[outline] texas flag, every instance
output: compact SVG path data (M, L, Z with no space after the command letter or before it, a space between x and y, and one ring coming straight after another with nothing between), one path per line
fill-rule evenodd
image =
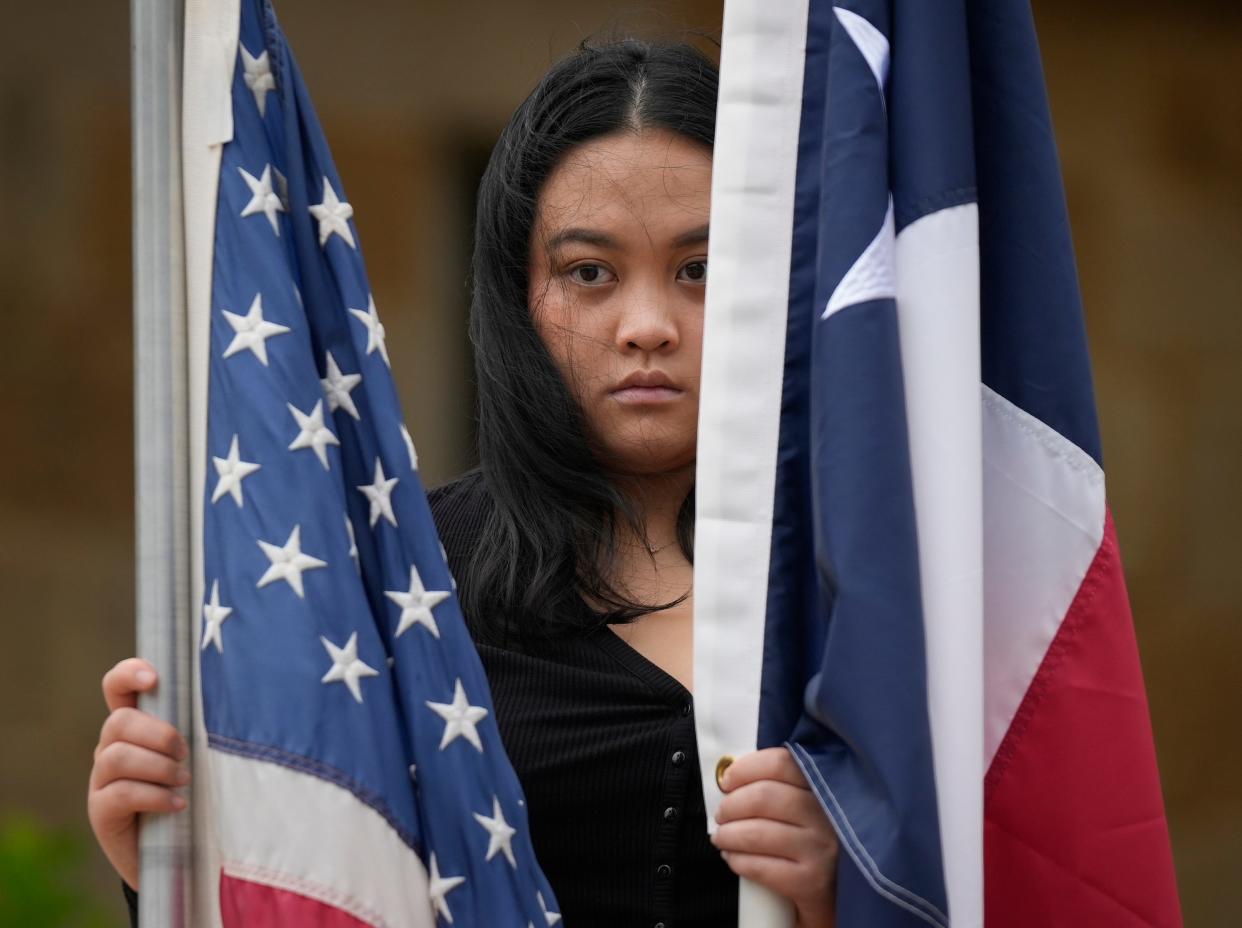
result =
M1027 0L727 0L714 172L697 483L695 658L696 709L709 817L720 797L714 774L722 758L784 743L793 754L841 840L837 911L841 928L897 926L1177 926L1181 921L1145 694L1105 482L1073 250L1035 33Z

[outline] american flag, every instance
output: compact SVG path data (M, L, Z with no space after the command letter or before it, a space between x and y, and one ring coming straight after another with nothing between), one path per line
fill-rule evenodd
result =
M914 926L1181 925L1141 671L1104 483L1092 387L1069 225L1028 0L782 0L727 0L713 190L697 484L695 680L703 782L711 807L719 800L714 771L721 758L759 746L788 745L840 837L838 924L843 928Z
M226 925L551 926L560 921L555 898L534 857L522 791L502 747L485 675L469 638L424 493L414 445L403 424L382 325L364 267L353 212L289 48L268 2L244 0L239 5L192 3L187 11L186 102L187 222L211 225L207 235L188 230L191 291L200 267L205 317L191 327L191 356L205 387L201 506L201 624L198 639L201 715L208 745L205 782L199 782L201 871L196 877L212 923Z

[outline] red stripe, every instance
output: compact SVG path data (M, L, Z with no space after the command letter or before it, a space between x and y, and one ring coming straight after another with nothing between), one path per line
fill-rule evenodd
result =
M985 779L985 920L999 928L1178 926L1182 924L1144 686L1113 522L1107 514L1103 542L996 755Z
M220 896L222 922L225 928L324 928L371 928L370 924L328 904L294 892L224 874L221 875Z

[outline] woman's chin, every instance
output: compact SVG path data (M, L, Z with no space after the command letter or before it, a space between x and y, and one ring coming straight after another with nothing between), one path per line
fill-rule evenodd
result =
M651 476L680 471L693 467L695 463L695 450L692 444L688 449L683 442L667 445L649 441L621 447L609 446L605 453L611 471L630 476Z

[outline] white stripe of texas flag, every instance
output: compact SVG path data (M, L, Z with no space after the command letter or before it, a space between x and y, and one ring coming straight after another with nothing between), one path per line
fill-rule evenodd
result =
M939 817L949 908L955 928L976 928L983 921L983 584L983 521L980 386L978 215L974 202L935 211L906 225L895 237L896 296L908 423L928 667L928 693Z
M990 765L1047 651L1082 584L1103 540L1106 510L1104 472L1090 456L1054 430L985 386L983 392L985 623L985 702L984 763Z

